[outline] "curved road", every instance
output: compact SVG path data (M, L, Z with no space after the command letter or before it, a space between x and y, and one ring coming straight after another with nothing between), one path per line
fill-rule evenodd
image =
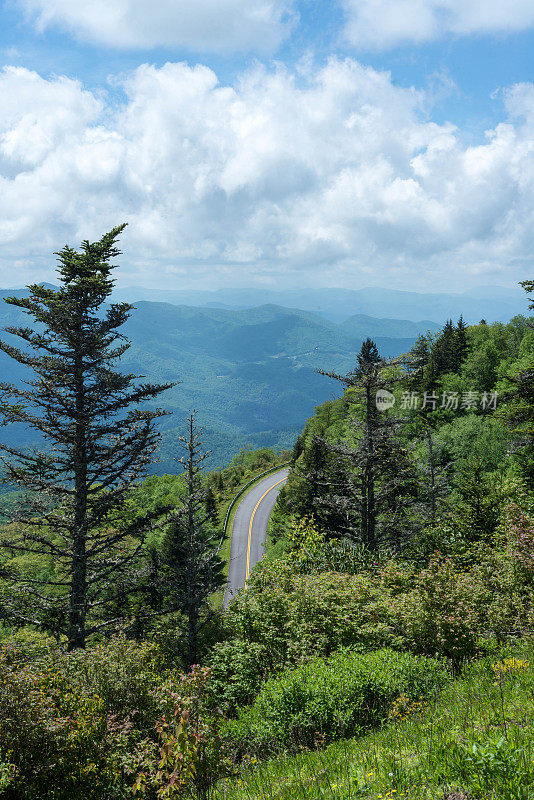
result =
M267 476L246 493L237 507L232 528L231 548L227 586L225 592L223 606L226 607L239 590L244 588L253 567L261 558L264 552L268 520L279 493L289 474L289 468L285 468Z

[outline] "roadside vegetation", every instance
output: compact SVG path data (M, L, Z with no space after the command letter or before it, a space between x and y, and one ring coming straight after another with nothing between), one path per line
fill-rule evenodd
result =
M223 780L215 797L228 800L301 800L325 798L373 800L402 797L412 800L466 800L470 798L491 798L495 800L524 800L534 795L534 746L532 734L534 719L534 652L530 643L502 650L465 666L461 676L424 702L412 702L402 694L388 712L388 719L380 731L348 740L341 740L327 747L262 762L249 763L238 780Z
M184 426L177 475L144 477L157 452L159 411L144 411L144 399L164 394L166 386L141 384L118 368L126 345L119 327L132 309L123 303L98 311L111 291L117 229L98 243L60 253L61 290L32 286L30 300L12 300L33 318L33 327L9 330L23 342L20 351L5 342L1 347L38 377L29 387L0 385L3 424L25 423L40 432L42 451L2 447L5 489L0 528L0 797L10 800L81 800L87 798L370 798L529 800L534 797L532 714L534 694L534 319L517 316L507 324L464 325L462 318L424 336L400 359L384 360L371 338L364 342L348 375L326 374L340 382L341 396L318 407L294 445L290 476L272 515L268 556L254 569L247 587L223 612L215 600L226 579L221 527L231 498L249 479L289 458L268 449L240 452L224 470L205 471L209 447L192 411Z

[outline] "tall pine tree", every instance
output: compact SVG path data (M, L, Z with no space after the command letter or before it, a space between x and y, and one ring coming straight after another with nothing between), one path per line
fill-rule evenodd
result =
M497 413L506 420L510 428L512 448L515 458L530 489L534 489L534 360L531 356L527 357L505 376L510 385L510 389L502 396L503 404ZM528 280L520 283L529 296L529 309L534 310L534 298L530 296L534 291L534 281ZM528 324L533 328L534 324L531 319Z
M468 326L463 319L463 315L461 315L456 326L455 353L455 360L454 367L455 371L459 371L468 353L469 345L467 335Z
M323 497L318 501L330 509L331 518L346 520L340 533L358 541L369 550L375 550L382 546L400 549L409 533L405 513L417 492L416 475L406 451L397 435L401 421L378 409L377 400L381 392L387 392L393 387L391 373L394 364L381 358L373 341L367 338L358 355L358 364L354 371L345 376L321 371L324 375L340 380L349 391L344 394L349 407L353 407L355 412L351 418L354 436L349 440L334 442L324 438L324 447L337 458L335 486L327 487Z
M202 431L196 426L194 411L188 418L186 437L179 437L187 453L181 460L185 473L186 491L163 540L161 552L162 567L161 576L166 597L163 609L167 611L178 611L183 615L186 644L184 656L190 666L198 661L200 633L212 614L208 601L210 596L224 585L223 563L218 554L219 533L213 524L206 506L206 492L202 480L202 464L211 453L202 450L201 435Z
M442 376L450 372L458 372L468 353L467 327L461 315L456 326L453 324L452 320L448 320L442 330L431 345L428 369L428 385L429 389L435 389L437 383Z
M432 333L428 332L425 334L420 334L407 356L406 363L406 367L409 378L409 385L411 389L422 391L427 387L426 374L427 368L430 358L430 351L433 338Z
M38 432L44 445L42 450L25 450L0 443L0 454L7 481L27 491L25 504L14 517L1 542L13 554L37 556L42 564L53 562L53 573L44 577L12 568L10 576L14 589L4 601L3 617L20 624L33 624L67 637L69 649L85 647L86 637L111 621L98 616L106 597L113 603L113 582L131 565L156 514L149 513L129 525L118 512L128 491L155 458L159 437L154 422L166 412L138 407L174 384L136 383L135 376L118 371L115 365L130 345L119 329L129 316L132 306L123 302L102 307L113 291L112 262L120 253L115 243L125 226L121 224L94 243L84 241L79 252L66 245L59 253L59 289L36 284L29 286L27 298L7 297L6 302L33 317L33 327L10 327L5 330L23 342L20 348L1 340L0 349L33 372L34 377L20 385L0 384L5 422L19 422Z

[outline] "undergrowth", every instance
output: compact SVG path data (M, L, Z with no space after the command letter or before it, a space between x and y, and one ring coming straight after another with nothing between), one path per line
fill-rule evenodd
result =
M237 779L220 783L215 796L221 800L306 800L319 798L384 800L403 797L412 800L461 800L479 798L490 800L532 800L534 796L534 747L532 726L534 714L534 643L521 643L512 648L467 666L462 676L426 705L412 704L401 696L390 712L388 723L379 731L351 740L339 741L320 751L302 751L299 755L258 763L253 758Z

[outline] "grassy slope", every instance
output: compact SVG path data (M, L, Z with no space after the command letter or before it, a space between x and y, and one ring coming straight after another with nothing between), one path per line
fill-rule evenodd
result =
M248 768L239 780L225 783L217 796L226 800L247 800L267 798L271 800L312 800L316 798L366 798L370 800L403 797L413 800L434 800L470 798L490 798L494 800L529 800L534 797L534 643L517 646L510 652L470 665L461 677L425 708L403 708L400 703L397 716L379 732L357 739L335 743L323 751L305 752L295 757L278 759ZM495 668L498 663L504 664L504 669ZM515 661L502 661L513 656Z

